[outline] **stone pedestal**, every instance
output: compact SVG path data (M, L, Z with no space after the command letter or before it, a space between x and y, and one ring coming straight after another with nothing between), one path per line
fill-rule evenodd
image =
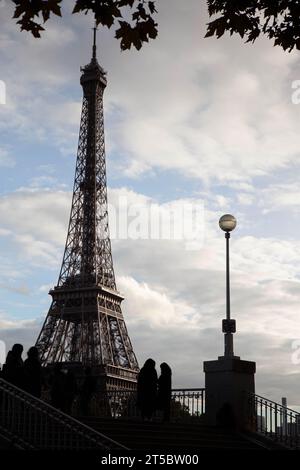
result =
M218 360L204 362L205 382L206 395L205 406L206 409L205 413L206 423L209 425L217 425L217 414L221 409L224 410L224 404L226 409L230 408L233 412L237 429L249 429L248 414L247 406L244 392L250 392L255 393L255 382L254 377L256 369L256 363L242 360L238 357L233 357L219 357Z

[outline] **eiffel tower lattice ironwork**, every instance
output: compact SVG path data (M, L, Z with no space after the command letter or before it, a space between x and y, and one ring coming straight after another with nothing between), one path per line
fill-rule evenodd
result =
M96 59L96 28L94 28L93 56L90 63L81 69L82 73L80 81L83 89L83 100L73 197L68 232L62 265L57 285L49 292L52 297L52 303L36 344L39 350L41 359L44 365L60 362L81 364L98 368L105 382L106 388L134 388L138 370L138 365L126 327L121 308L122 297L116 288L111 249L108 220L103 108L103 94L107 83L106 74Z

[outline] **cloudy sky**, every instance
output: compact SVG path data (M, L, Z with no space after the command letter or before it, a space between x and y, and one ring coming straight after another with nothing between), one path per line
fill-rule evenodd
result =
M197 0L165 0L159 4L159 38L139 51L121 52L112 32L104 31L98 35L98 57L109 76L105 96L105 116L109 203L117 206L120 199L149 208L154 206L163 212L173 205L188 204L204 208L203 227L197 244L191 249L185 240L113 239L113 255L118 287L125 297L123 309L131 339L140 364L149 356L172 365L175 387L204 386L202 361L214 359L223 354L221 322L225 315L224 238L218 227L218 218L227 211L236 215L239 224L232 237L232 313L237 322L238 332L235 336L235 352L244 359L257 361L257 393L277 400L287 395L290 407L300 407L300 241L299 237L300 193L300 106L292 102L292 83L300 78L299 53L286 54L266 40L245 46L239 38L203 39L207 19L204 3ZM12 20L10 3L0 0L0 79L6 83L6 104L0 105L0 338L9 347L17 340L28 346L34 343L50 304L49 288L57 282L69 216L81 107L80 67L89 61L91 54L91 17L71 15L68 1L63 20L52 20L41 40L36 40L26 33L20 33Z

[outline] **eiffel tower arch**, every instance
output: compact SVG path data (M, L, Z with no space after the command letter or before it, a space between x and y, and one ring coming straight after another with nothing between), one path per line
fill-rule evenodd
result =
M91 367L96 375L101 377L101 387L109 390L114 388L135 389L138 370L138 363L128 334L121 307L123 298L117 290L114 272L109 231L107 199L106 165L103 108L103 94L107 84L106 74L96 59L96 28L94 28L93 54L90 63L81 69L82 73L80 81L83 91L83 99L78 148L72 204L68 230L62 264L57 284L49 293L52 297L52 303L36 343L39 350L42 363L46 366L61 362L66 366Z

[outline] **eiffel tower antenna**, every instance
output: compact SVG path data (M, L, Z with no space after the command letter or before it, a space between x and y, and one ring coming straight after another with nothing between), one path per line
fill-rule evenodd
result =
M96 36L97 28L97 24L95 20L95 24L93 30L93 52L92 57L95 61L96 59L96 40L97 40Z
M92 366L94 374L101 377L101 388L135 388L137 375L139 368L126 327L121 307L123 296L117 291L112 257L108 218L105 144L103 106L103 95L107 84L106 73L96 60L96 25L93 34L93 55L90 63L81 68L82 74L80 80L83 91L83 100L72 204L66 242L62 264L57 284L49 293L52 297L52 303L36 344L39 350L42 363L47 366L61 361L66 365Z

